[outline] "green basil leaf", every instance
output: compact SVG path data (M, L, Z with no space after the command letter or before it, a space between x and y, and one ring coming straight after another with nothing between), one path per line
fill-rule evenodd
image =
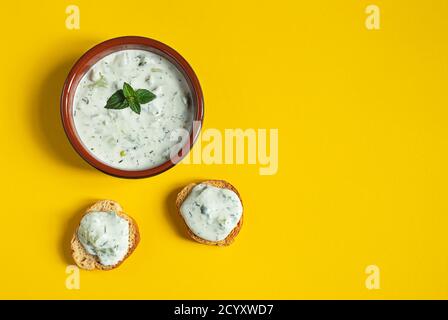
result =
M141 110L141 107L137 100L136 100L133 98L132 98L128 100L129 106L131 110L138 114L140 114Z
M156 98L156 95L149 91L150 90L143 89L139 89L135 91L135 92L137 100L140 104L144 104L148 103Z
M129 107L134 113L140 114L141 110L141 105L149 102L156 98L156 95L148 90L144 89L139 89L135 91L129 84L125 82L122 90L118 90L107 100L106 109L124 109Z
M129 104L127 100L124 100L124 101L118 104L114 105L106 105L105 108L108 109L116 109L114 110L124 109L129 107Z
M123 93L123 90L117 90L107 101L107 103L105 107L107 109L123 109L127 107L128 105Z
M119 105L121 106L117 109L124 109L129 107L129 104L127 100L125 100Z
M135 97L135 92L134 90L128 83L124 82L123 87L123 93L126 99L128 100L132 97Z

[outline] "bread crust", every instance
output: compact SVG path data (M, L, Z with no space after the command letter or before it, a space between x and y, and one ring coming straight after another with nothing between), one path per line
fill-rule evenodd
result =
M176 203L177 211L185 225L189 236L196 241L203 244L221 246L227 246L231 244L240 231L243 224L244 208L240 219L238 223L235 227L225 239L218 241L212 241L204 239L194 234L188 226L183 217L181 213L180 208L182 204L188 196L193 188L199 183L194 183L190 183L179 192L176 199ZM207 180L200 183L207 184L219 188L228 189L236 193L241 202L243 207L243 202L239 193L237 189L232 185L228 182L223 180Z
M119 203L111 200L102 200L95 203L85 210L83 217L90 212L114 212L119 216L127 220L129 224L129 248L127 254L121 261L114 265L110 266L105 266L100 263L97 257L92 255L87 252L77 236L79 225L78 227L73 235L71 242L71 249L73 258L76 264L81 268L87 270L95 270L95 269L108 271L116 268L124 262L132 253L140 242L140 235L138 226L134 219L123 212L123 210Z

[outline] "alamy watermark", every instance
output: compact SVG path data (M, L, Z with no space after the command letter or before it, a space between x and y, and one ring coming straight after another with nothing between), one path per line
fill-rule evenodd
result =
M237 128L220 130L215 128L204 129L199 135L194 147L189 153L190 144L191 140L190 131L185 129L178 129L171 132L170 140L177 143L170 150L170 158L173 163L177 163L184 157L182 164L202 164L209 165L214 164L218 165L225 164L239 164L259 165L259 175L275 175L278 171L279 166L278 147L278 129L274 128L269 129L261 128L256 129L252 128L245 129ZM199 131L201 122L194 122L193 127L193 132Z
M376 290L380 289L380 268L376 265L368 265L365 269L365 273L368 275L365 281L365 287L369 290Z
M68 265L65 271L66 275L65 284L66 289L71 290L79 290L80 288L80 272L79 268L75 265Z
M365 27L369 30L379 30L380 28L380 9L377 5L371 4L372 5L368 5L365 9L365 12L367 15L365 22Z
M67 16L65 21L65 25L68 30L79 30L80 28L80 11L78 6L76 5L68 5L66 8L65 12Z

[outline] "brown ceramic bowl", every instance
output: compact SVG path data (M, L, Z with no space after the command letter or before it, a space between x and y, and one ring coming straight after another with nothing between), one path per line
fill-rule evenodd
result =
M193 70L185 59L173 49L166 45L158 41L144 37L130 36L125 36L108 40L97 45L86 52L75 64L69 73L64 85L61 98L61 114L63 126L67 136L73 147L80 156L92 166L103 172L114 176L126 178L143 178L153 176L161 173L173 167L177 162L168 161L158 166L148 169L128 171L112 167L94 157L83 144L76 131L73 118L73 103L76 90L79 83L82 78L97 61L114 52L126 49L140 49L149 51L157 54L165 58L178 68L178 69L185 78L191 92L191 100L194 113L193 119L196 125L191 128L189 141L187 142L188 146L184 146L183 150L190 150L198 136L202 125L204 113L204 104L202 91L198 79ZM179 160L188 153L179 154Z

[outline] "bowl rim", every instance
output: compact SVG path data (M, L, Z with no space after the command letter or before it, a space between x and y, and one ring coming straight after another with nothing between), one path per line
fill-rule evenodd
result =
M124 36L106 40L94 46L84 53L75 63L71 69L65 81L62 91L60 102L60 111L63 127L66 135L70 143L77 153L88 163L95 168L109 175L122 178L145 178L157 175L172 168L186 156L190 151L197 139L203 124L204 112L204 100L202 90L198 78L190 65L179 53L169 46L161 42L154 39L140 36ZM117 51L126 50L125 46L135 46L143 49L144 47L152 49L175 65L187 80L193 97L192 101L196 102L193 106L195 112L191 132L188 140L181 150L185 151L185 146L188 146L187 152L183 152L175 163L170 159L159 165L151 168L139 170L124 170L113 167L95 158L86 148L77 134L73 119L72 109L73 105L70 101L70 96L72 92L74 96L79 82L92 65L107 55ZM100 57L92 64L88 64L94 59Z

